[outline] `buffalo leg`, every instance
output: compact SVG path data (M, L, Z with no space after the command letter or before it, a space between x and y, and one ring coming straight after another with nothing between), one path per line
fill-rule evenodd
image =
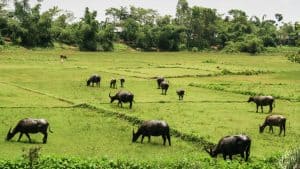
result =
M42 133L44 134L43 141L44 145L47 141L47 138L48 134L46 133Z
M170 134L167 134L167 138L169 143L169 146L171 146L171 143Z
M166 136L164 135L162 135L163 141L163 145L165 145L166 140Z
M223 154L223 159L226 160L226 154Z
M230 160L232 160L232 154L230 154L229 157Z
M30 143L31 143L31 139L28 133L25 133L28 138Z
M285 123L283 125L284 135L285 137L285 132L286 128Z
M240 152L242 153L240 154L243 159L244 157L244 152Z
M258 113L258 109L259 105L257 103L256 108L257 108L256 113Z
M272 105L273 104L270 104L270 108L269 113L271 113L273 108Z
M18 140L19 142L22 137L23 133L21 132L19 136Z
M280 129L279 136L281 135L283 127L284 126L280 125Z
M131 110L132 106L132 102L130 102L130 106L129 106Z
M263 106L261 104L261 111L263 114Z
M143 143L143 140L145 136L143 135L142 134L141 143Z
M149 144L150 143L151 137L149 134L148 139Z

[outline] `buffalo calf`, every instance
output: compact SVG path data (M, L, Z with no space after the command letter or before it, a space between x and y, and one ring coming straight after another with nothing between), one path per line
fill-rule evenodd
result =
M183 97L185 93L185 90L183 89L178 89L176 92L179 97L179 100L183 100Z
M263 124L259 126L259 129L260 133L263 133L265 127L268 126L269 126L269 132L270 130L273 134L273 126L278 126L280 129L279 135L281 135L283 129L284 133L284 137L285 135L286 123L286 118L284 116L280 115L268 115L265 119L265 120Z
M110 82L110 88L116 88L116 79L114 78L112 78Z

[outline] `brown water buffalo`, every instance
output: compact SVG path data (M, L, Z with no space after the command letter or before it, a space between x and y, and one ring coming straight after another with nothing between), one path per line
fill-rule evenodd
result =
M210 155L212 157L217 157L218 154L223 154L223 157L225 161L228 154L230 160L232 160L232 155L240 154L243 159L245 155L246 156L245 161L247 161L250 154L251 140L247 135L234 135L232 136L226 136L219 140L218 145L217 145L212 149L208 149L210 150L205 149Z
M252 102L256 103L256 108L257 108L256 112L258 112L258 107L261 106L261 112L263 112L263 106L268 106L269 104L270 110L269 108L269 112L272 112L273 108L273 103L275 108L275 98L272 96L252 96L250 97L249 98L248 102Z
M111 103L115 101L113 100L118 100L118 107L120 104L122 108L122 102L125 103L129 102L130 104L130 109L132 108L132 104L134 97L134 96L131 92L125 91L121 91L117 92L114 96L111 96L109 93L110 100L111 98Z
M9 130L7 134L6 140L8 141L14 137L19 131L20 133L18 140L19 142L23 134L24 134L28 137L29 141L30 143L31 141L31 137L30 139L29 133L36 133L40 132L44 135L43 140L44 145L47 141L48 134L47 131L49 125L49 130L52 134L52 132L50 129L49 123L44 119L38 119L27 118L20 120L14 129L11 132L11 127Z
M259 126L259 132L262 133L263 133L265 127L268 126L269 126L269 132L270 130L273 134L273 126L278 126L280 129L279 135L281 135L283 129L284 133L284 137L285 135L286 123L286 118L284 116L280 115L268 115L265 119L264 123L263 124Z
M183 97L185 93L185 90L183 89L178 89L176 92L179 97L179 100L183 100Z
M163 145L165 145L167 139L170 146L171 146L170 131L168 124L164 121L158 120L149 120L151 121L146 121L141 125L136 133L133 131L132 142L136 142L136 141L142 134L141 143L142 143L145 136L149 137L148 138L148 142L150 142L151 136L162 136L163 140Z

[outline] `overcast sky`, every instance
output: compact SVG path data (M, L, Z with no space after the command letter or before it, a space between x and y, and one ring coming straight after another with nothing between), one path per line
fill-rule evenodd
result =
M201 6L206 7L213 8L217 9L218 13L225 14L231 9L240 9L246 12L249 17L254 15L260 18L266 13L268 19L274 19L274 14L279 13L283 14L284 22L291 22L300 21L300 0L188 0L189 6ZM80 18L83 16L84 8L88 7L92 10L96 10L98 13L98 20L104 20L105 16L105 9L112 7L116 7L125 6L129 7L131 5L138 7L149 8L157 10L161 15L169 14L174 16L175 14L177 2L179 0L44 0L42 4L42 9L43 11L54 6L58 6L59 8L73 12L76 18ZM32 0L31 0L31 2L37 2Z

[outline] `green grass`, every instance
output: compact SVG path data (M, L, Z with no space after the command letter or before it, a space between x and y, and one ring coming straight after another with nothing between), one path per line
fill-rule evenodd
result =
M0 114L2 122L0 126L0 136L5 137L8 128L24 117L42 117L49 120L52 128L55 132L49 136L49 142L45 145L39 144L43 135L32 135L37 144L42 147L42 155L73 156L82 158L89 157L93 158L106 157L113 159L141 159L147 161L174 161L187 157L196 157L210 158L197 143L172 137L173 146L163 147L161 138L154 138L152 143L148 144L146 139L144 144L131 144L131 138L132 127L137 128L131 121L119 117L118 113L141 120L156 119L166 120L173 129L183 134L203 139L216 144L220 138L226 135L244 133L249 135L252 139L252 145L251 156L252 162L283 153L292 147L299 146L300 128L299 76L300 66L289 62L284 56L278 55L274 56L268 55L251 56L243 54L235 55L229 55L217 53L190 53L186 52L174 53L160 53L124 52L106 53L80 52L72 50L35 50L17 49L13 51L7 49L0 54ZM274 113L284 114L287 118L287 137L279 136L277 127L274 134L266 132L262 134L258 134L258 125L262 123L267 113L256 113L255 104L246 102L251 93L273 95L277 97ZM128 104L124 104L123 108L118 107L116 103L110 104L108 94L116 92L120 89L109 89L109 82L112 77L116 78L125 77L125 89L132 91L135 96L135 102L132 109L128 109ZM19 158L23 147L28 148L34 145L26 143L26 136L21 143L0 141L0 148L1 158L12 159ZM169 77L170 88L166 96L160 95L161 91L156 88L155 76L162 76ZM101 74L102 79L100 88L86 87L85 80L93 73ZM185 88L186 94L183 101L179 101L175 92L177 88ZM68 60L61 64L59 57L61 53L68 54ZM83 103L94 106L97 110L74 106ZM230 74L221 74L224 69L229 70Z

